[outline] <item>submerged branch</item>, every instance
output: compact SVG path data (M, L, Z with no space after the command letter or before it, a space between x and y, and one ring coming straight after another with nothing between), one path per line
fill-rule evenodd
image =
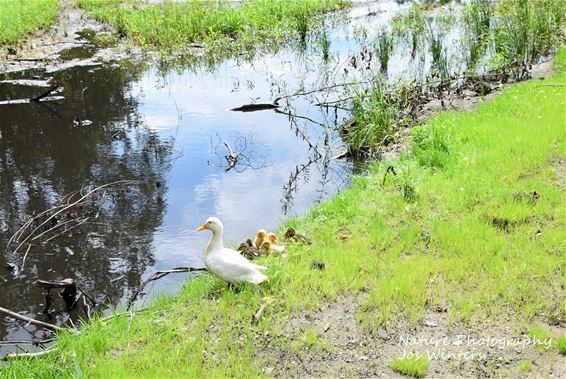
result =
M133 303L149 282L155 281L167 275L172 273L195 272L207 271L207 269L203 267L202 268L186 267L179 267L168 270L154 272L153 274L144 281L134 293L129 300L127 306L126 310L129 311Z

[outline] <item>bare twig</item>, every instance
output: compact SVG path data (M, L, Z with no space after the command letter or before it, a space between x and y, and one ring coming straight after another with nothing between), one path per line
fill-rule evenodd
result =
M23 271L25 264L27 256L30 250L32 245L30 244L27 249L25 254L24 255L22 262L22 264L20 270L21 271Z
M51 93L60 88L60 86L58 85L54 85L45 92L39 95L35 96L30 99L31 102L37 102L46 97L50 95Z
M159 279L167 275L172 273L195 272L207 271L207 269L203 267L204 268L183 267L174 268L169 270L159 271L154 272L153 274L144 281L134 293L129 300L127 306L126 310L129 311L133 303L148 283Z
M53 331L60 332L65 330L69 330L73 333L79 333L75 330L62 328L56 325L50 324L37 320L22 315L5 308L0 307L0 312L9 315L9 316L20 320L25 321L31 324L45 328Z
M8 354L0 359L5 361L22 358L35 358L44 356L52 352L52 351L56 349L54 347L43 351L31 353L22 353Z
M263 303L260 307L258 311L253 315L252 320L252 324L256 324L258 323L266 308L269 303Z

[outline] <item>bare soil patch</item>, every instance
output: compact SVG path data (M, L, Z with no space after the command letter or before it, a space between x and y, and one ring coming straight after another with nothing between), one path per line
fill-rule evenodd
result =
M362 378L377 377L403 377L389 368L388 364L391 360L411 354L419 354L428 358L430 362L427 378L497 378L501 377L550 378L564 378L566 374L566 358L558 354L554 348L547 349L543 343L533 344L526 331L515 325L512 316L497 320L483 319L464 324L450 322L447 312L428 310L418 325L400 322L395 325L388 325L372 334L363 330L356 320L356 314L365 297L348 295L325 304L315 311L301 313L288 320L285 326L284 344L265 340L263 351L260 355L264 358L264 373L269 376L280 377L358 377ZM304 346L304 330L313 330L319 337L319 343L314 347ZM565 326L552 326L540 323L555 337L566 334ZM295 343L302 348L287 348Z

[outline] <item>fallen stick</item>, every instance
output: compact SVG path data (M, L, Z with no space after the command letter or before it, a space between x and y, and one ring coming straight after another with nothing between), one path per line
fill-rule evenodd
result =
M74 333L79 333L75 330L62 328L56 325L49 324L44 322L27 317L0 306L0 313L3 313L20 320L25 321L31 324L38 326L57 332L68 330Z
M257 324L262 316L267 306L268 305L272 302L270 301L269 301L262 304L257 312L253 315L252 320L252 324Z
M10 360L22 358L34 358L41 357L50 353L55 349L51 348L46 350L38 352L32 353L21 353L9 354L1 358L1 360L5 361Z
M126 310L129 311L133 303L137 298L147 284L151 282L159 279L169 274L174 273L192 272L207 271L207 269L203 267L204 268L183 267L174 268L169 270L159 271L154 272L151 276L146 279L133 294L128 302Z
M242 106L230 109L230 111L251 112L253 112L263 110L269 110L277 108L281 106L275 102L273 103L262 103L246 104Z
M58 85L54 85L45 92L39 95L35 96L30 99L30 102L37 102L46 97L56 90L60 88L60 86Z

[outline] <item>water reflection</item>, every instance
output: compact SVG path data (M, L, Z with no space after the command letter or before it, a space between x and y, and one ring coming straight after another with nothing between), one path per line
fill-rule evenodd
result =
M154 263L152 242L154 232L162 222L166 206L165 174L170 170L173 142L152 131L138 128L141 123L137 100L130 95L130 83L140 77L121 67L77 68L56 73L51 80L64 86L64 100L59 102L1 106L0 115L0 243L5 251L0 257L0 267L15 267L12 273L4 270L1 281L2 306L20 311L31 317L64 321L65 313L55 313L49 317L40 314L44 300L41 290L30 285L36 278L49 279L75 278L83 289L99 298L120 299L129 288L137 285L144 270ZM47 235L17 249L18 243L7 244L10 237L29 218L58 204L65 195L85 186L104 184L124 179L136 180L140 182L109 190L103 207L98 210L96 218L92 217L80 226L53 239ZM42 331L10 324L1 333L9 338L26 339L31 334L40 339L43 335ZM0 87L2 96L29 97L35 88L6 85ZM76 128L72 121L77 118L92 120L92 126ZM20 269L25 255L25 267ZM113 281L123 275L123 280Z

